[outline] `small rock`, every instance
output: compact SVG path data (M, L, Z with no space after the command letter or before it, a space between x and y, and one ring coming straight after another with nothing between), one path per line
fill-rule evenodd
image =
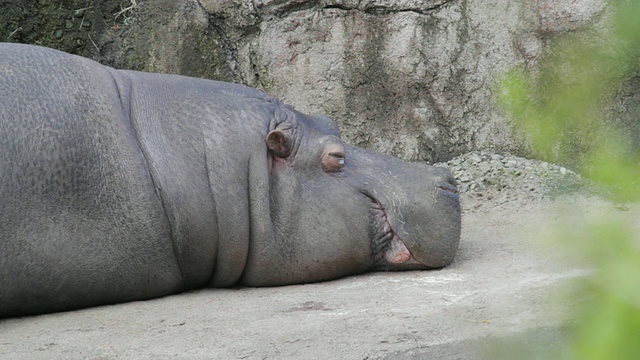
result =
M469 157L470 160L475 163L479 163L483 160L482 159L479 155L475 153L471 153L471 155Z

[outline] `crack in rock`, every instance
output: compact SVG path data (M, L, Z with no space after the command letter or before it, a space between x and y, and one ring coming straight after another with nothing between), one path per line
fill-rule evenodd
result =
M263 14L278 15L300 11L308 10L313 8L322 9L335 9L347 11L359 11L376 14L387 14L409 12L425 15L453 1L454 0L407 0L401 1L379 0L274 0L253 0L253 4L256 9Z

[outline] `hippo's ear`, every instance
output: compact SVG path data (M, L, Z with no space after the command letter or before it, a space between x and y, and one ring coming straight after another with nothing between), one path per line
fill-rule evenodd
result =
M280 130L273 130L267 135L266 139L266 143L268 147L276 156L284 158L288 156L291 152L293 146L293 142L290 134L284 131Z

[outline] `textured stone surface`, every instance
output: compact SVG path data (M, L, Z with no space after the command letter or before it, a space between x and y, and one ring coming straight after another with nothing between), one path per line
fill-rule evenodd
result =
M509 9L508 2L474 4L454 1L426 2L420 7L411 2L368 1L352 7L349 2L335 3L292 11L285 17L264 21L261 25L262 32L250 46L251 51L259 54L260 64L269 80L269 91L304 111L327 113L338 120L346 138L352 143L393 154L409 160L426 160L445 159L473 148L497 148L501 150L518 150L517 144L512 140L510 128L503 123L490 102L493 71L498 63L513 64L509 33L495 33L495 28L505 31L518 25L518 14ZM494 15L478 12L474 6L494 8ZM492 17L491 25L482 16Z
M523 205L549 200L564 193L585 189L593 190L591 184L576 173L562 166L534 159L528 159L511 155L503 155L485 152L473 152L460 155L444 163L438 163L434 165L447 167L454 175L458 183L459 192L465 196L465 200L462 204L464 212L471 212L490 207L498 207L510 202Z
M524 63L533 68L544 53L548 40L559 34L588 26L604 11L603 1L518 2L503 0L479 1L347 1L255 1L256 12L261 16L260 33L244 47L245 58L256 59L247 66L241 66L244 82L261 87L304 111L327 113L338 120L347 140L354 144L386 152L410 160L445 160L474 149L484 149L502 152L522 152L522 143L493 103L492 91L497 77L501 72L516 64Z
M96 55L98 48L97 39L104 34L111 33L125 24L131 15L129 11L122 11L124 2L119 0L106 0L98 2L83 0L4 0L0 2L0 41L28 43L57 48L67 52L82 54L87 57Z

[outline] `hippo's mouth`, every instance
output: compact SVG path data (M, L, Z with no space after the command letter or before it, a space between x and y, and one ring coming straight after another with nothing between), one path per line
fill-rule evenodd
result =
M372 249L376 263L384 259L387 263L394 264L402 264L413 258L411 253L400 237L396 234L391 225L387 214L383 206L377 201L372 199L372 208L374 215L374 237L372 241Z

